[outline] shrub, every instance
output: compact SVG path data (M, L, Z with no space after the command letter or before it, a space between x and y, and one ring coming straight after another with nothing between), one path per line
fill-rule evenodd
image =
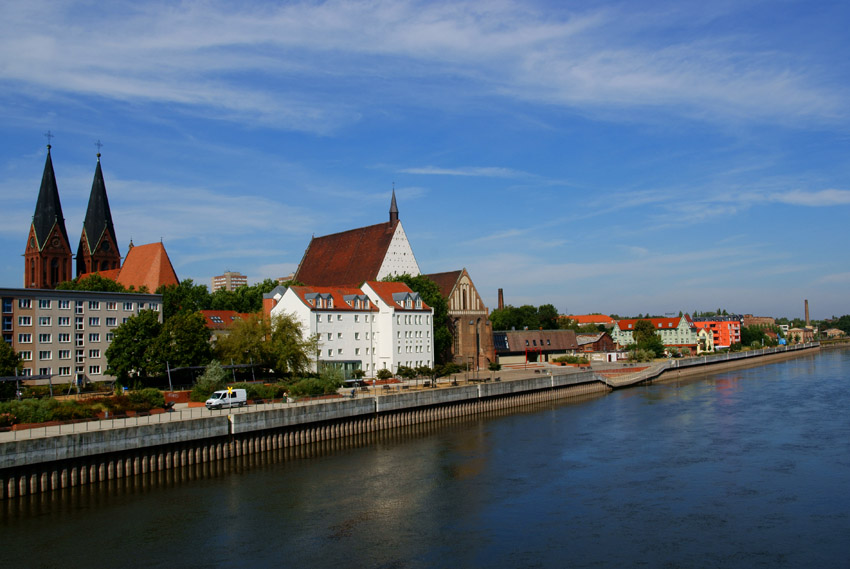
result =
M582 356L569 355L565 355L553 359L552 361L558 363L564 363L584 365L589 363L589 361L586 357Z
M53 415L53 411L59 404L55 399L25 399L20 401L15 400L3 403L0 403L0 414L7 413L16 417L18 423L38 423L52 420Z
M212 360L206 367L205 371L197 381L190 394L190 401L206 401L212 393L218 390L224 389L226 385L226 372L218 361Z
M64 421L69 420L90 418L95 416L95 410L88 406L78 404L76 401L67 401L59 405L53 409L52 418L54 420Z
M18 420L16 416L10 413L6 412L7 413L0 413L0 428L6 428L18 423Z
M130 392L129 399L135 410L149 410L153 408L163 407L165 403L165 399L163 394L159 389L153 388L146 388L144 389Z
M438 377L443 377L463 371L463 369L457 364L453 362L448 362L438 367L436 371Z
M377 372L376 377L381 380L386 380L392 378L393 376L392 372L388 369L383 368L385 369L381 369Z
M654 351L639 349L635 349L629 353L629 361L638 362L648 362L653 360L655 356L655 352Z
M289 386L289 391L290 395L296 397L315 396L335 393L340 386L335 382L330 382L321 378L305 378L294 383Z
M259 383L236 383L231 386L235 389L245 389L247 398L252 400L261 399L272 399L278 396L278 388L274 385L267 385Z

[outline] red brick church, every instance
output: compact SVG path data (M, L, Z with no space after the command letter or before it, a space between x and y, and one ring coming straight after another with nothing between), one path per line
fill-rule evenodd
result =
M60 283L72 280L74 276L83 277L96 273L122 284L125 288L139 290L143 287L152 293L161 285L178 284L178 279L162 242L134 247L132 243L123 264L115 232L100 160L101 154L97 153L97 162L86 214L76 256L76 272L72 271L73 256L63 214L50 151L52 146L48 144L47 156L38 197L24 255L25 259L24 288L54 289Z

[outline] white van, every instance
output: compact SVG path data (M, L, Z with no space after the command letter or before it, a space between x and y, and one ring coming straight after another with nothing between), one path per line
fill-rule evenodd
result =
M246 389L228 389L214 392L205 403L206 408L211 409L220 409L234 407L240 407L246 404L247 400Z

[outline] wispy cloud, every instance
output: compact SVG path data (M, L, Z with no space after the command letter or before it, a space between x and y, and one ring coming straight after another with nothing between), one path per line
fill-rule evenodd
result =
M465 176L472 177L516 178L530 176L528 173L508 168L500 167L471 167L449 168L430 166L412 167L399 170L402 173L421 175Z

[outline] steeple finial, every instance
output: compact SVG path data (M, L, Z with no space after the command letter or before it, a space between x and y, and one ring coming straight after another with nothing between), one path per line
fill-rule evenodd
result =
M398 221L398 210L395 193L394 182L393 183L392 196L390 209L389 213L390 215L390 223L394 223Z
M49 152L51 148L51 141L54 136L49 129L44 135L48 140L47 148L49 154Z
M97 147L98 151L96 155L99 163L101 155L100 150L103 145L99 139L93 144Z

